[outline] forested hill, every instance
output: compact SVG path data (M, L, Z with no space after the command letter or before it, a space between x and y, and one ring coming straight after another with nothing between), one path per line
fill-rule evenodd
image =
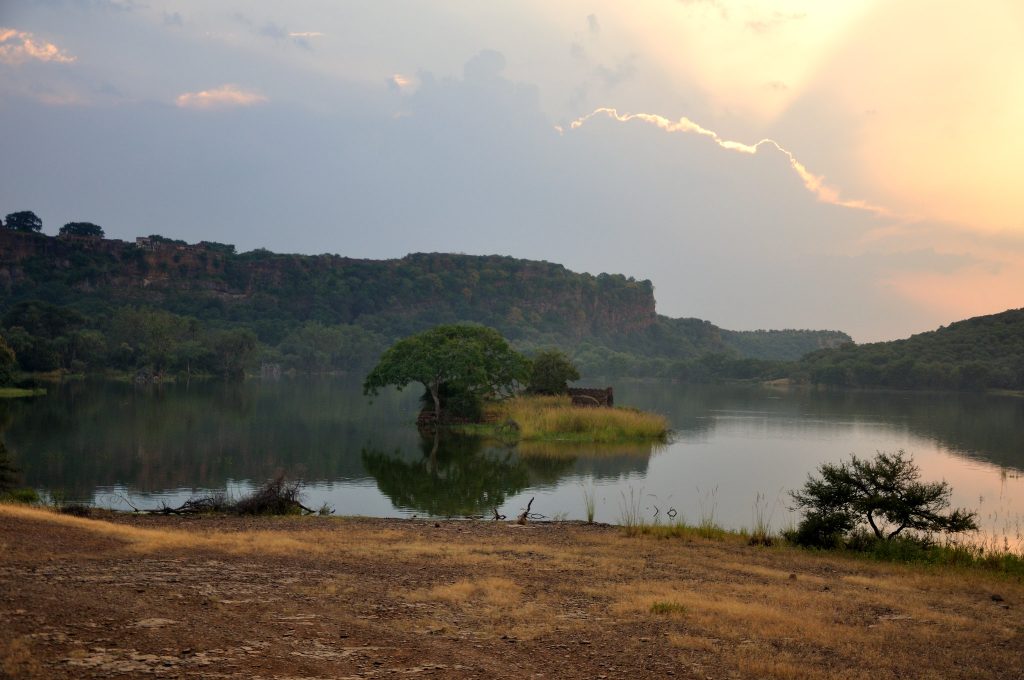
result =
M572 353L586 374L690 375L721 372L723 364L743 358L794 359L809 351L850 342L844 333L824 331L725 331L705 320L669 318L656 314L652 283L616 275L575 273L558 264L505 257L423 253L392 260L353 259L334 255L285 255L259 250L238 254L233 246L215 243L188 244L158 236L138 239L136 243L67 234L57 237L0 229L0 309L4 333L26 370L101 364L129 368L153 365L162 370L177 369L185 359L175 353L189 343L195 362L215 332L246 330L257 340L258 359L302 370L350 370L370 364L392 340L443 322L470 321L495 327L522 349L556 345ZM83 333L89 333L89 343L78 343Z
M842 347L810 354L801 361L801 369L812 382L826 385L860 387L885 387L903 389L982 389L987 388L1024 389L1024 309L1015 309L996 314L959 321L933 331L919 334L903 340Z

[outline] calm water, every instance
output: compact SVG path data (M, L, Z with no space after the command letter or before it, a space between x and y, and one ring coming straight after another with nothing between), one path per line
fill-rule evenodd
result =
M798 487L820 462L901 449L913 454L927 479L947 479L955 489L954 503L979 510L988 534L1018 540L1024 505L1024 398L978 395L819 392L745 387L702 387L654 383L617 383L616 403L665 413L676 433L669 446L577 447L552 451L550 446L512 448L471 440L423 441L413 426L417 392L387 393L371 403L362 396L356 382L339 379L285 379L229 385L206 383L143 388L115 383L71 383L35 400L0 400L0 433L30 485L103 506L126 507L123 497L141 508L180 503L191 495L217 489L242 494L281 468L304 480L307 506L331 505L338 513L380 516L451 515L517 514L534 496L533 510L549 518L585 519L584 488L595 490L597 521L617 522L626 497L641 498L645 514L663 517L671 509L691 522L712 511L717 522L732 529L751 525L756 498L761 495L777 529L792 522L785 491Z

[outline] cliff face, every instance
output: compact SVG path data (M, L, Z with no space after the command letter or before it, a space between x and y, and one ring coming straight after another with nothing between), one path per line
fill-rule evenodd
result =
M413 254L397 260L362 260L330 255L311 256L281 255L260 251L235 255L233 249L215 244L189 245L158 240L136 245L121 241L83 238L70 239L21 234L0 229L0 291L9 302L37 298L63 304L80 303L93 299L159 306L200 317L234 320L316 320L328 323L357 323L394 337L445 321L475 321L493 326L512 337L536 333L577 341L591 336L630 335L646 331L657 321L652 283L614 275L577 274L557 264L504 257L442 254Z

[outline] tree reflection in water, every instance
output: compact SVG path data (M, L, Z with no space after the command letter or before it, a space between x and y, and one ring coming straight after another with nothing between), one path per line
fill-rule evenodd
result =
M506 498L528 487L530 480L529 469L514 454L512 449L485 445L484 440L476 437L450 435L422 437L420 444L422 455L418 460L404 460L399 449L390 454L375 448L363 448L362 460L365 470L376 479L378 488L397 507L436 516L464 516L485 514L504 504Z

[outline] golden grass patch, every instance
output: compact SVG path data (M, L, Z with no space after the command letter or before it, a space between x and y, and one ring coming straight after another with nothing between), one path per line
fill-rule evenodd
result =
M499 577L486 577L477 579L463 579L450 584L436 586L430 589L410 592L406 597L412 601L436 601L472 605L481 603L498 607L511 607L519 604L522 598L523 589L511 580Z
M518 437L522 440L562 440L596 442L626 442L639 440L655 442L663 442L669 433L668 420L662 415L626 408L593 408L573 406L569 396L524 396L507 400L494 406L494 413L500 420L512 420L518 425Z

